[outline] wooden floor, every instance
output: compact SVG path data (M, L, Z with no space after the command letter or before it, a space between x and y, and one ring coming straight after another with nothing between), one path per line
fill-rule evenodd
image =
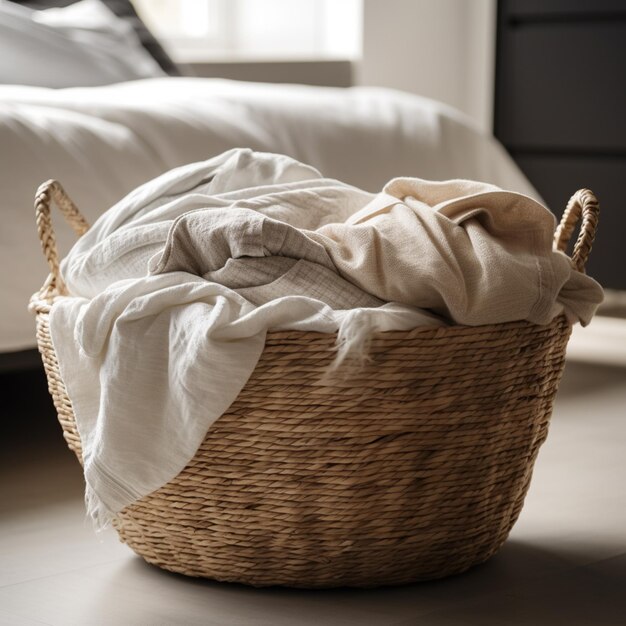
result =
M526 506L508 542L493 560L463 575L438 582L372 590L307 591L283 589L257 589L184 578L149 566L118 541L113 531L95 535L84 515L81 468L62 442L60 431L52 421L42 380L2 377L2 393L15 398L3 408L0 461L0 624L15 626L40 624L57 625L157 626L164 625L373 626L384 625L479 626L623 626L626 622L626 368L568 362L549 437L541 451Z

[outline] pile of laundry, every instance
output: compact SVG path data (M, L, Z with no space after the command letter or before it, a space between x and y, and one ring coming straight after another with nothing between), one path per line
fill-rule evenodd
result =
M556 219L546 208L529 197L487 184L462 180L434 182L413 178L396 178L375 195L321 175L317 170L285 156L234 149L210 160L175 169L141 186L104 214L76 244L60 266L71 297L59 299L51 309L50 329L59 364L74 410L83 448L88 510L98 527L104 527L121 509L173 479L194 455L210 426L232 404L257 364L269 330L289 329L337 333L338 361L361 352L371 332L450 324L478 325L524 320L543 325L562 313L572 322L588 323L602 299L602 289L593 279L576 271L566 255L551 248Z

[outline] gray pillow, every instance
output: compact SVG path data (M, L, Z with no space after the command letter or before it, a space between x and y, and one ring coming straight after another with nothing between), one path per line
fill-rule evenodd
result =
M82 0L70 6L39 11L0 0L0 83L49 87L97 86L132 80L165 76L164 72L143 47L131 26L119 18L100 0Z
M142 45L155 60L165 73L172 76L182 75L180 69L169 56L139 16L129 0L101 0L114 14L131 25L138 37ZM72 4L78 0L11 0L16 3L34 9L42 10L47 8L62 7Z

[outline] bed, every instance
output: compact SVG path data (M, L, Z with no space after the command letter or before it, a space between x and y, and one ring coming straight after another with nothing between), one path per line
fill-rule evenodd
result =
M429 179L472 178L536 196L536 192L496 139L479 131L460 112L432 100L392 90L365 87L337 88L239 82L219 79L172 76L161 65L150 75L108 84L61 88L28 84L0 84L0 184L3 221L0 236L1 295L0 354L2 363L16 363L35 346L34 321L26 309L30 295L41 285L47 271L35 232L33 198L39 183L51 178L58 179L91 222L133 188L169 169L211 157L233 147L249 147L256 150L283 153L314 166L325 175L376 192L394 176L415 176ZM67 251L74 240L69 228L57 227L61 251Z

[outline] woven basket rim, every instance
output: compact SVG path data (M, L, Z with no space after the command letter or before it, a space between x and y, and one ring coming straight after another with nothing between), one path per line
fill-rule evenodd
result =
M406 330L396 330L376 331L372 332L372 337L381 338L405 338L417 336L421 334L438 336L442 337L448 335L458 336L489 333L496 331L514 330L524 327L546 327L553 323L560 317L566 317L561 313L547 324L541 325L525 320L513 320L504 322L476 325L475 326L453 323L442 326L422 325ZM337 332L309 331L285 329L286 330L267 330L267 341L286 341L290 339L297 340L305 336L322 340L337 337ZM51 298L41 297L42 289L33 294L30 301L29 309L37 314L50 314L54 304L61 300L69 298L77 298L77 296L65 295L56 295ZM567 325L572 326L571 322L566 319Z

